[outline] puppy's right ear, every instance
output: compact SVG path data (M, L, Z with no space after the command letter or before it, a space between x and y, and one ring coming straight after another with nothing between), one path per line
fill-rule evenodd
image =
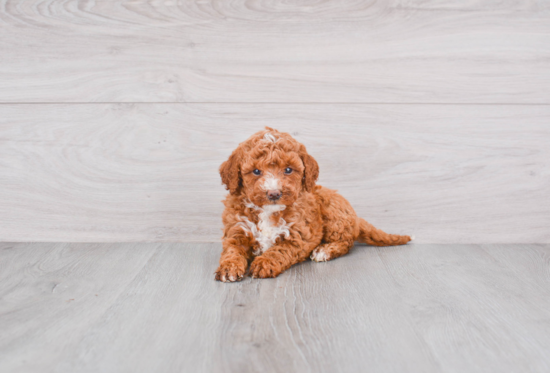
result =
M222 164L219 169L220 175L223 183L232 195L236 195L240 194L242 187L242 178L240 170L243 156L244 153L241 145L231 154L228 160L223 163Z

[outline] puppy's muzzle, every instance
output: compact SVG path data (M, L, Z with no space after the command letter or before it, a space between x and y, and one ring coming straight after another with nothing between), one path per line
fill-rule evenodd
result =
M270 190L268 191L267 192L267 196L270 201L276 201L280 199L282 195L281 191L277 190Z

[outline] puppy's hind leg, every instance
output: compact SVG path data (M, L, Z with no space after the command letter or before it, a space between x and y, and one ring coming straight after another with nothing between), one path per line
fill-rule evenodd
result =
M337 258L344 255L348 253L353 246L353 242L337 241L338 242L324 243L320 244L312 253L310 257L313 261L319 262L323 262Z

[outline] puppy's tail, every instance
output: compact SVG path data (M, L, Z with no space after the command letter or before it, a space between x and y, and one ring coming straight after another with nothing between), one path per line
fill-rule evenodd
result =
M412 240L410 236L406 235L402 235L390 234L386 233L381 230L376 228L365 220L361 218L358 218L360 231L357 241L366 243L371 245L378 246L387 246L402 245Z

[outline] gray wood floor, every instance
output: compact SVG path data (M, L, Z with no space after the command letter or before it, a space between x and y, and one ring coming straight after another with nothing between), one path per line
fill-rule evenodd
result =
M550 245L413 245L385 248L358 246L349 255L328 263L304 262L273 280L246 280L235 284L218 283L212 279L220 250L218 243L126 243L122 244L60 243L1 243L0 251L0 371L5 372L330 372L548 372L550 368Z

